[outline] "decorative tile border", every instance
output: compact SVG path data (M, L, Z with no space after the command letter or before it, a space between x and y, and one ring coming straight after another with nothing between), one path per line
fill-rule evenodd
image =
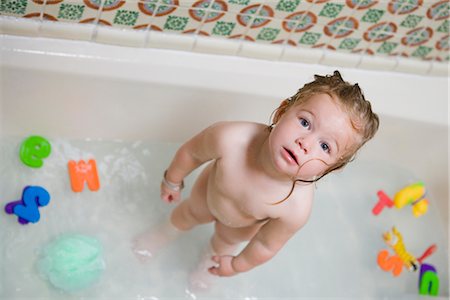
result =
M340 52L390 57L401 56L416 60L450 61L450 4L449 0L265 0L258 1L250 0L119 0L1 0L0 13L8 16L74 23L88 23L132 30L162 31L178 34L194 34L222 39L235 39L251 41L257 43L286 45L286 47L325 48Z

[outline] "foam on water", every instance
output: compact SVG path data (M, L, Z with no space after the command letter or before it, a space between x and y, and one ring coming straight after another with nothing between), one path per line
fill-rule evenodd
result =
M387 248L380 235L395 225L403 235L406 246L411 253L420 256L430 244L438 244L438 251L425 261L437 267L442 295L448 290L447 257L447 239L433 203L433 195L429 195L430 209L426 215L418 219L413 217L409 207L399 210L386 208L377 218L370 213L377 200L376 192L382 188L390 197L400 188L417 180L410 170L401 169L392 162L358 160L350 164L344 172L326 177L319 182L312 215L308 224L269 262L247 273L229 278L219 278L210 291L194 294L187 289L188 274L194 268L212 233L212 224L197 227L174 242L149 263L143 264L138 261L130 249L132 239L140 233L164 220L173 208L159 199L159 187L162 175L179 145L136 142L49 139L53 150L40 169L29 168L20 162L18 154L22 138L4 137L0 141L0 201L2 205L20 198L23 188L28 185L39 185L48 190L51 196L50 205L40 208L41 219L37 224L20 225L15 216L2 213L0 217L0 297L4 299L42 298L59 299L63 294L41 278L36 266L40 251L53 239L63 234L76 233L92 236L100 241L103 247L106 267L103 275L93 287L74 294L64 294L64 298L122 299L217 298L252 299L314 297L393 297L418 295L418 273L403 272L397 279L377 267L376 258L379 251ZM80 194L71 191L67 167L68 160L92 159L96 160L101 184L100 191L92 192L86 187ZM184 195L188 194L197 171L187 178Z

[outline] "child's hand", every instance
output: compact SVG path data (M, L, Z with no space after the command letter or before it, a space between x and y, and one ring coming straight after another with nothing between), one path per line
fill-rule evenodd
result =
M182 179L181 183L173 183L166 179L167 173L167 169L164 173L163 179L161 183L161 197L165 202L170 203L178 201L180 198L181 191L184 187L184 182Z
M214 275L219 276L232 276L237 274L238 272L235 271L232 265L232 261L234 257L235 256L231 256L227 255L228 256L214 256L213 255L212 260L218 264L218 266L215 266L208 269L209 272Z
M168 203L177 202L180 198L181 192L179 191L174 191L168 188L167 187L166 185L162 183L161 186L161 199Z

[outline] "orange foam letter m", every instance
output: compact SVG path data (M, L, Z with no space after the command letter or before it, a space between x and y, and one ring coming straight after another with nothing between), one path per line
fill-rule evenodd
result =
M88 186L91 191L97 191L100 186L95 160L89 160L87 164L83 159L78 162L71 160L68 163L68 167L70 178L71 183L71 187L74 192L80 192L84 189L84 184L86 181Z

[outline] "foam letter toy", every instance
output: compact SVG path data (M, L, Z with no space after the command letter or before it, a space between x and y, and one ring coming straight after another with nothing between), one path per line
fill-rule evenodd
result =
M24 225L30 222L35 223L40 220L39 206L45 206L49 203L50 199L50 194L43 188L39 186L26 186L23 191L21 200L15 201L8 203L5 207L5 212L9 214L14 214L18 216L18 220L20 224Z
M91 191L97 191L100 187L99 179L97 171L96 164L95 160L89 160L87 164L85 161L81 160L78 163L72 160L68 162L68 166L71 183L71 187L74 192L80 192L84 189L84 184L86 181L88 186Z
M413 215L416 217L420 217L420 216L425 214L428 210L428 205L429 203L427 199L423 199L413 204L412 209Z
M381 212L386 206L390 208L391 207L394 205L393 201L386 195L384 191L381 190L377 192L377 193L379 201L378 200L377 204L373 207L372 212L375 216L376 215L380 214Z
M29 136L22 144L20 150L20 158L23 163L29 167L38 168L42 167L43 163L43 159L49 156L51 152L51 146L49 142L45 138L38 136Z
M419 182L405 187L399 191L394 195L394 203L395 207L399 209L409 204L413 204L413 202L417 202L425 197L425 187L423 183Z
M426 295L437 296L439 292L439 279L437 275L436 269L432 266L427 264L422 264L421 266L419 280L419 294L422 295Z
M402 273L403 267L403 263L401 259L398 256L394 255L389 257L389 253L388 250L383 250L379 252L377 260L378 264L382 270L383 270L387 272L392 271L393 276L397 277L398 276Z

